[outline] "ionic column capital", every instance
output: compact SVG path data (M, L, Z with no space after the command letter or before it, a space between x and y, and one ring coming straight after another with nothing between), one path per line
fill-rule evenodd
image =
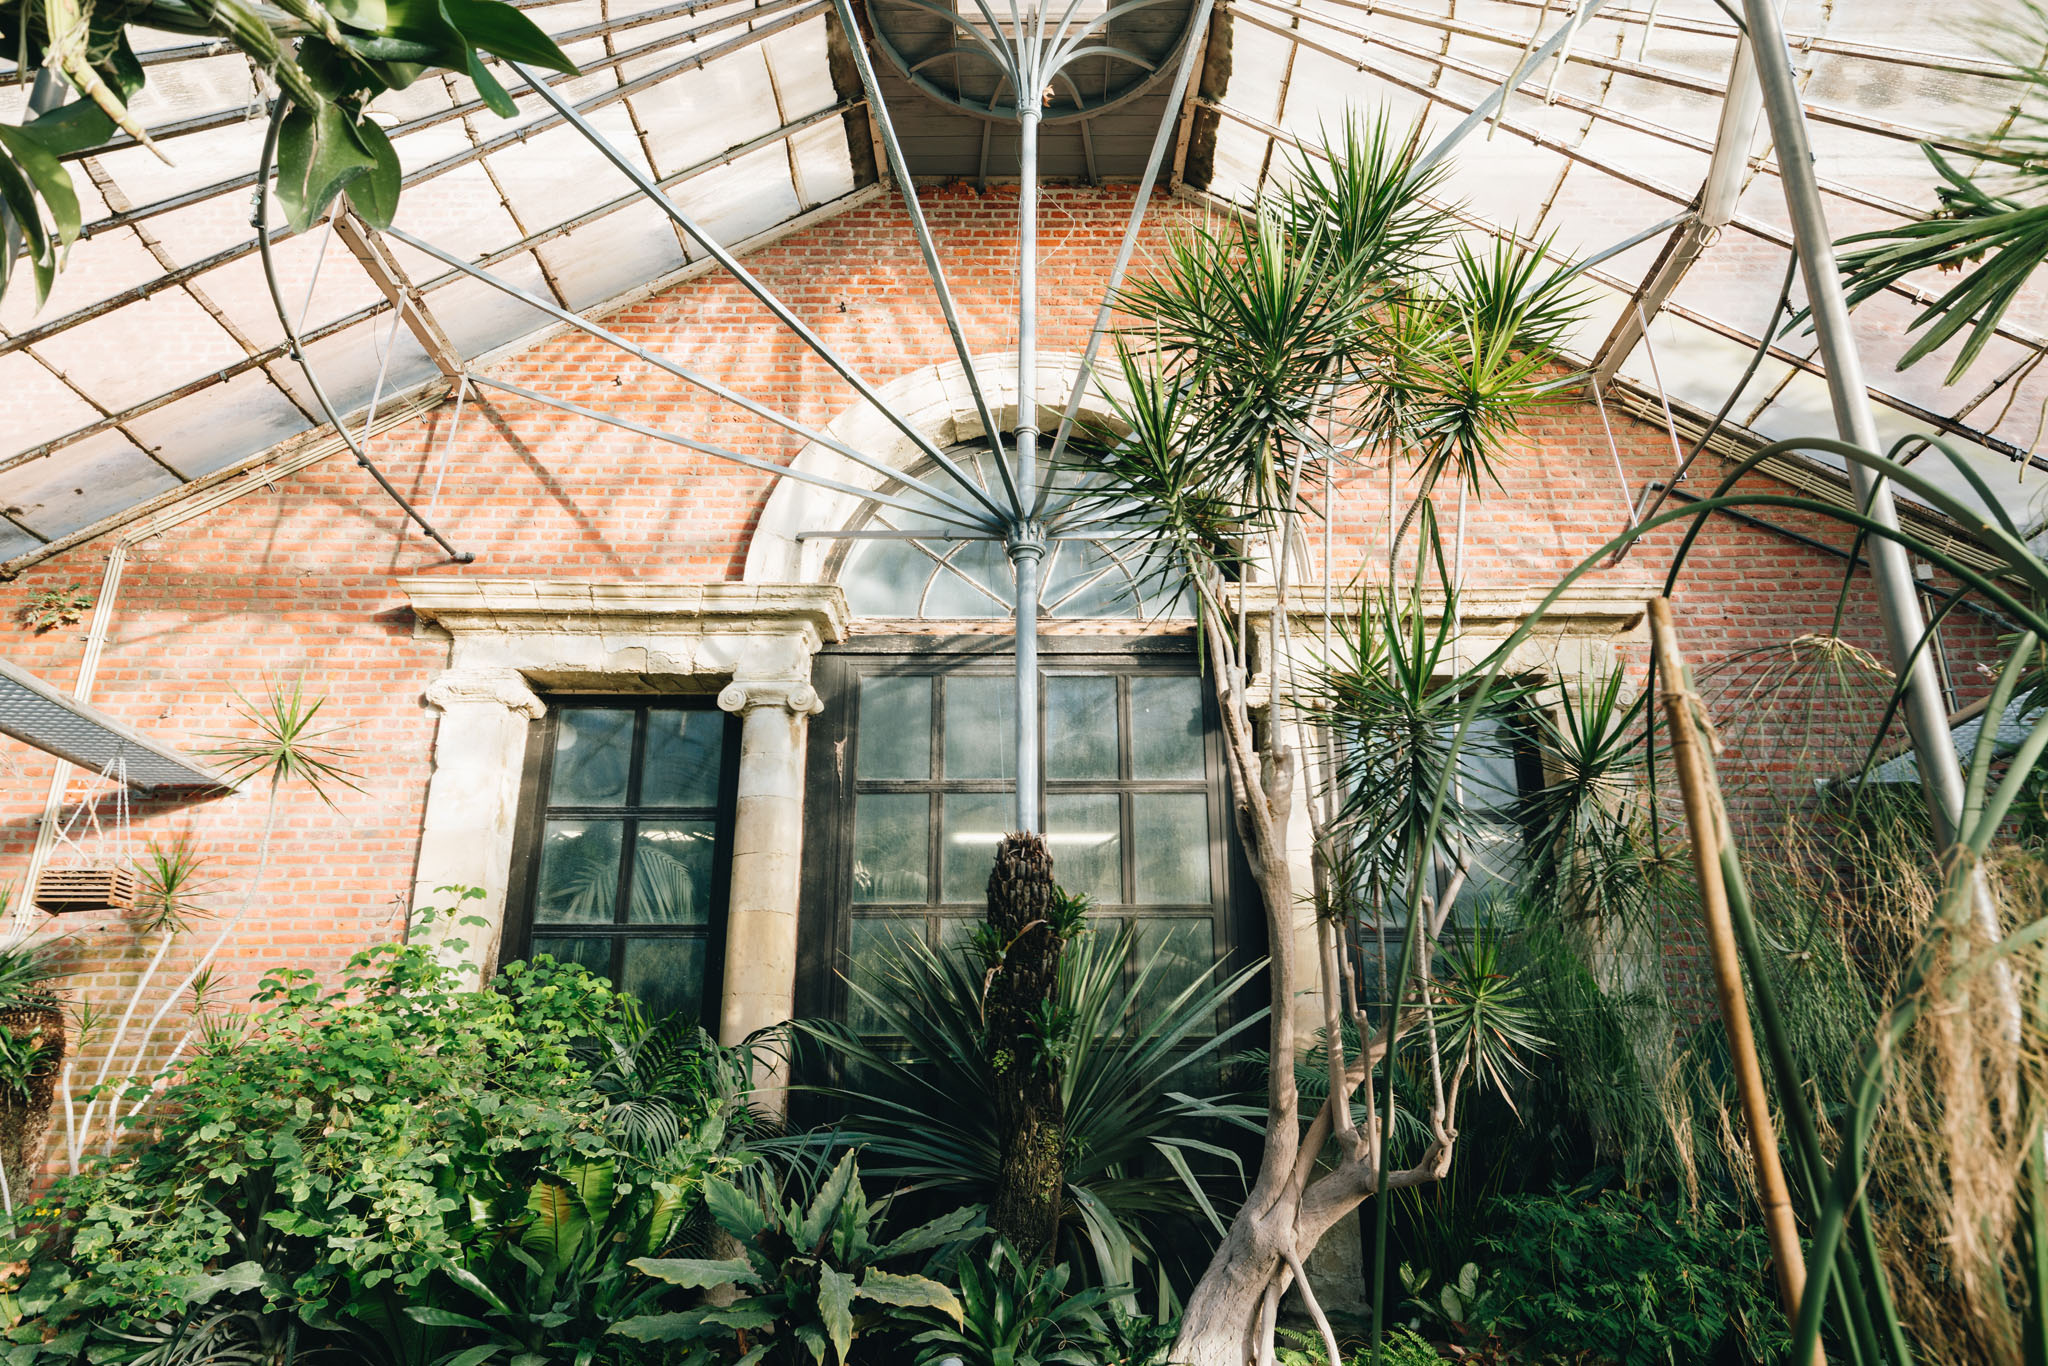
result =
M484 704L497 706L529 719L537 719L545 714L546 706L515 669L451 669L438 676L424 689L425 702L446 712L453 706Z
M795 679L766 679L762 680L736 680L718 693L717 704L723 710L744 716L762 708L779 708L794 715L805 716L814 715L822 710L823 704L814 687L806 681Z

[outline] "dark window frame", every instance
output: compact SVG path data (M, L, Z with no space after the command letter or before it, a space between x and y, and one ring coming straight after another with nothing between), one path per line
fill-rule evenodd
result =
M637 794L643 777L645 738L649 712L672 710L718 712L715 695L548 693L545 714L529 723L515 825L514 847L499 956L500 963L522 960L531 953L543 831L549 819L595 818L621 821L621 866L612 922L581 922L541 927L544 935L611 938L612 945L611 981L621 983L623 945L628 938L705 940L707 955L699 1021L716 1033L722 999L741 738L740 718L724 712L718 793L715 807L650 807L629 802L608 808L547 804L553 774L555 743L563 710L588 709L627 710L635 713L628 795ZM636 828L641 820L711 820L715 829L708 919L705 926L622 921L630 897L637 854Z
M854 904L852 884L854 799L857 790L928 792L935 807L928 830L935 849L944 792L1008 791L1010 780L857 780L859 687L862 676L1007 675L1014 667L1013 643L1008 636L905 634L863 637L828 648L814 659L813 682L826 706L811 722L806 777L807 816L799 919L796 1012L802 1018L846 1019L847 989L840 970L849 961L852 923L911 903ZM1265 955L1266 925L1232 818L1217 701L1190 634L1168 636L1048 636L1039 643L1041 675L1096 672L1123 675L1167 674L1200 677L1208 777L1203 780L1144 780L1128 778L1128 688L1119 685L1120 733L1118 779L1042 779L1042 794L1202 790L1208 800L1211 905L1226 908L1216 919L1218 961L1242 965ZM926 919L966 916L967 902L945 902L937 853L928 853ZM1188 918L1193 907L1170 902L1141 907L1118 903L1113 913L1129 918ZM1121 857L1127 894L1133 877L1132 803L1120 801ZM1248 985L1233 1013L1261 1005L1262 978ZM934 718L934 744L943 743L943 707Z

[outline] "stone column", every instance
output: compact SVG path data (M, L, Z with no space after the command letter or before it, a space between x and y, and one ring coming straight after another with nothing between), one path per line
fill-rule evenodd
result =
M743 717L728 901L724 976L719 1033L722 1042L734 1044L756 1030L785 1021L793 1015L801 870L804 767L808 718L823 708L811 684L794 678L754 679L741 676L719 693L718 706Z
M544 714L546 706L514 669L454 668L437 677L425 690L425 702L441 710L423 828L433 838L423 838L415 880L413 909L457 907L456 897L440 890L445 887L482 889L485 898L460 902L458 915L483 917L486 926L436 925L433 937L466 940L462 960L482 971L495 961L504 916L525 749L530 722Z

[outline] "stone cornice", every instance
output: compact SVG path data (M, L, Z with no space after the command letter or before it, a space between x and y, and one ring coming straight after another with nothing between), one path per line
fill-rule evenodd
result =
M844 638L849 620L843 592L835 585L722 583L694 584L652 581L597 581L433 575L399 578L397 588L406 594L417 617L455 634L545 632L613 633L626 630L654 635L786 633L808 629L824 644Z
M1547 610L1538 634L1616 634L1632 630L1642 621L1648 599L1661 593L1661 580L1630 583L1580 583L1565 591ZM1517 628L1539 607L1550 590L1547 586L1523 587L1471 587L1458 596L1459 619L1466 631L1484 634ZM1319 583L1289 587L1289 615L1302 620L1321 620L1323 613L1323 589ZM1251 584L1243 589L1245 611L1256 617L1270 616L1277 596L1271 584ZM1331 593L1331 614L1356 618L1361 601L1358 590L1348 587ZM1442 592L1425 591L1420 599L1426 615L1440 617L1444 603Z

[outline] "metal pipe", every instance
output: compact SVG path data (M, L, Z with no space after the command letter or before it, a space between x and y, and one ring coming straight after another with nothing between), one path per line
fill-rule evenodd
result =
M1840 437L1874 452L1883 449L1854 337L1819 190L1802 107L1779 16L1771 0L1743 0L1755 61L1811 313ZM1932 663L1917 647L1926 630L1906 549L1887 537L1872 537L1868 549L1881 620L1895 669L1907 676L1905 714L1938 844L1945 849L1954 841L1963 801L1963 778ZM1851 464L1849 475L1858 501L1880 526L1898 528L1898 514L1889 485L1860 464Z
M879 130L889 170L894 174L918 245L936 293L943 316L1005 486L1005 492L1017 514L1023 517L1025 508L1022 491L1015 485L1005 464L1001 434L982 387L956 309L954 298L922 209L917 191L849 0L833 0L868 102L869 116Z
M1058 465L1091 381L1093 367L1112 317L1116 298L1137 245L1140 231L1168 147L1174 139L1175 128L1215 0L1197 0L1184 41L1184 49L1171 89L1165 101L1161 120L1109 280L1051 449L1049 464ZM1049 479L1035 502L1034 515L1043 515L1050 486Z
M1000 520L1006 512L988 496L987 492L914 425L900 414L832 348L750 273L732 254L655 185L653 181L591 125L577 109L521 63L507 63L544 100L635 185L659 209L700 244L747 291L850 386Z
M1037 455L1038 425L1036 385L1037 304L1037 260L1039 85L1034 56L1025 65L1032 84L1018 88L1020 142L1018 371L1015 443L1017 487L1033 491L1038 485ZM1015 579L1015 645L1017 680L1017 829L1027 834L1039 832L1037 640L1039 573L1045 551L1042 529L1033 521L1018 525L1008 546Z

